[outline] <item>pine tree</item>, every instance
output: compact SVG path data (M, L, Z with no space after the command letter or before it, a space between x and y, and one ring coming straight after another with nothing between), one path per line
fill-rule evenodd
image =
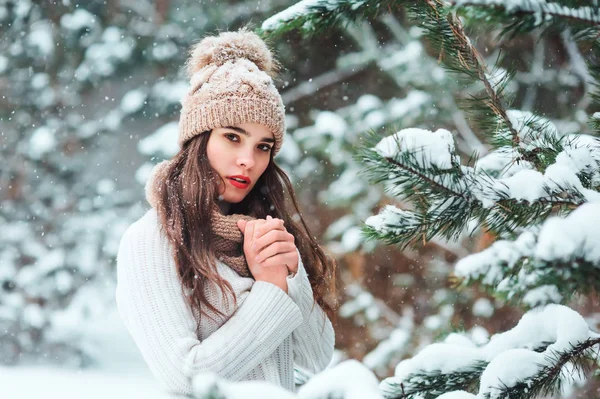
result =
M600 336L591 330L583 317L565 305L600 288L600 243L594 227L600 222L600 153L598 104L600 75L598 30L600 14L596 1L525 1L507 3L495 0L463 1L312 1L304 1L264 22L263 30L275 36L295 29L312 36L335 25L346 25L402 8L423 34L430 51L459 79L462 90L455 94L459 107L467 113L469 124L491 150L480 158L476 152L466 157L457 150L455 136L447 129L407 128L383 138L373 131L357 156L371 182L383 184L389 194L401 200L405 207L390 205L366 221L364 232L369 237L403 249L436 239L455 241L468 232L483 231L496 237L496 242L486 250L463 258L456 264L453 278L458 286L476 285L502 300L529 310L512 330L495 335L487 344L478 346L452 333L444 342L427 346L417 355L398 364L395 375L382 382L381 389L388 398L469 398L475 393L484 398L530 398L559 394L564 385L589 378L588 368L598 369ZM551 87L558 104L551 116L536 109L535 84L522 96L512 88L519 71L512 64L510 50L497 51L495 60L486 60L480 47L494 46L499 50L513 38L526 37L549 41L560 36L572 62L570 76L578 82L563 96L560 78L543 88Z
M338 30L315 36L284 60L307 57L306 62L286 64L287 70L296 71L301 68L306 80L283 90L282 94L288 107L288 136L278 159L296 182L303 204L311 216L317 214L319 227L326 227L321 239L340 264L340 301L344 302L339 314L343 320L337 329L339 349L347 356L361 358L366 355L364 363L381 376L386 376L403 354L409 354L435 337L448 333L447 322L473 302L483 304L487 299L477 299L469 292L458 292L446 289L444 279L440 278L450 266L445 259L466 251L460 246L438 242L425 248L398 256L375 242L366 240L360 233L362 222L381 204L390 200L379 186L357 177L361 166L352 156L355 147L364 143L362 132L371 129L381 132L391 126L406 127L434 119L458 129L457 146L466 152L476 149L483 153L487 150L469 127L452 94L461 88L455 79L443 70L436 58L427 54L419 30L406 25L402 13L380 15L374 23L364 21L348 26L348 30ZM306 64L321 67L316 74L306 74ZM472 332L478 336L487 335L483 326L475 326ZM274 43L283 44L295 41L292 35ZM297 82L301 78L292 74L285 80ZM384 44L378 42L378 37L388 37ZM470 319L482 316L474 311ZM385 280L397 281L395 286Z

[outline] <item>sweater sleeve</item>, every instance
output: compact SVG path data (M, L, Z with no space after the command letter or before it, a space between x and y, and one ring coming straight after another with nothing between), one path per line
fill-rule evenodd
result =
M321 372L331 361L334 349L335 336L332 324L320 306L314 301L312 288L299 253L298 270L296 274L287 278L288 288L288 294L300 308L303 322L292 334L294 360L296 364L313 373Z
M133 224L125 233L120 243L117 259L117 280L116 299L119 312L127 328L154 376L170 392L181 394L191 394L191 377L201 371L211 371L226 379L239 380L275 351L278 346L302 323L302 314L299 308L287 294L274 284L258 281L254 283L250 292L227 322L201 342L196 333L197 322L187 304L166 237L156 229L149 229L144 226L133 228Z

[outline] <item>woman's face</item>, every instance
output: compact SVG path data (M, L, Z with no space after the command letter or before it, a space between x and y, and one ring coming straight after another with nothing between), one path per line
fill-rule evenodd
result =
M237 203L243 200L252 189L269 164L272 148L275 142L273 135L266 126L254 123L245 123L240 125L213 129L210 135L207 145L207 156L211 166L223 180L225 184L219 183L219 193L223 201L230 203Z

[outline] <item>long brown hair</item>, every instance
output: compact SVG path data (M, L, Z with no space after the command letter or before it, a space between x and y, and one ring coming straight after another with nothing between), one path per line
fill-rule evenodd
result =
M232 287L217 271L211 243L212 230L211 215L218 199L218 188L221 179L209 163L206 150L211 131L199 134L185 143L182 149L173 158L163 180L160 184L160 200L157 205L161 226L173 246L174 257L183 288L189 292L188 299L190 307L213 319L212 315L225 316L222 312L207 301L202 288L206 281L213 281L220 289L224 300L228 302L227 291L237 304ZM326 255L311 233L300 212L291 182L286 174L274 161L272 154L269 164L253 188L240 203L230 205L230 213L244 214L263 219L268 215L282 219L288 232L293 235L313 290L314 301L322 307L331 320L335 321L335 278L336 264L333 258ZM207 306L207 312L202 306Z

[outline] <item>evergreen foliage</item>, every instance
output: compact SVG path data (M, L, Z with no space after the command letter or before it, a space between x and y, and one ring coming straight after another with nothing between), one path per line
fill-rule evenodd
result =
M453 73L467 90L457 94L457 103L468 115L469 123L487 143L491 152L483 157L471 152L467 158L456 150L454 138L448 130L404 129L382 139L379 132L371 131L356 155L370 181L380 185L404 206L387 205L376 215L366 220L365 236L401 248L417 248L433 239L456 241L466 232L487 231L499 239L489 248L457 262L454 279L461 286L477 284L495 296L526 308L533 308L513 330L495 335L496 343L525 332L525 324L532 329L549 327L544 319L554 312L564 313L566 319L558 322L554 342L537 341L542 337L532 337L526 349L518 343L500 352L492 351L494 340L484 347L472 349L473 362L454 366L435 366L434 356L445 358L444 352L436 352L437 345L451 352L458 349L447 343L430 345L415 357L399 363L395 375L382 382L382 392L389 398L435 398L445 393L467 391L485 398L530 398L559 394L566 384L576 378L585 379L598 364L598 334L581 325L582 334L562 342L560 331L581 316L566 307L541 306L553 303L568 303L574 296L598 292L600 285L600 253L595 249L600 243L594 228L600 221L600 142L597 137L600 118L598 112L598 25L600 21L597 2L547 1L453 1L430 0L421 2L386 2L367 11L362 9L368 2L336 2L304 1L265 22L262 29L275 36L295 28L309 35L334 26L348 29L347 22L368 20L384 10L405 10L413 24L421 29L429 49L449 72ZM584 90L579 110L588 115L588 131L566 131L547 115L515 109L519 100L510 85L520 72L510 65L509 53L496 52L491 68L467 30L483 27L501 44L521 35L561 35L583 82ZM507 374L498 369L512 355L531 367L522 373Z

